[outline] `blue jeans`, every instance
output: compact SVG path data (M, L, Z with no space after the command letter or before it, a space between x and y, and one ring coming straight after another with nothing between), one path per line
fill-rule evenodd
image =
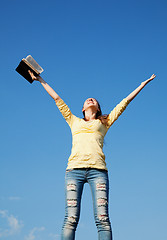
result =
M112 240L112 232L108 214L108 195L109 189L108 172L104 170L93 169L89 168L78 169L66 170L65 183L65 195L66 199L65 212L65 217L63 226L61 240L75 240L75 233L79 219L80 213L80 206L83 189L84 184L87 183L89 184L91 189L93 201L94 213L95 222L98 230L98 240Z

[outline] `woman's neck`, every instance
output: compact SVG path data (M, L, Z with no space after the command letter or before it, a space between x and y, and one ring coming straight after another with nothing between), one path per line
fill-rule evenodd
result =
M87 121L90 121L96 119L96 115L97 111L93 109L89 108L85 111L85 117L83 118Z

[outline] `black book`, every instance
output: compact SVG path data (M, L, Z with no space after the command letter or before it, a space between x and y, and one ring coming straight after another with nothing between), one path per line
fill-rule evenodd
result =
M37 76L43 72L43 70L41 66L33 59L31 55L29 55L25 58L23 58L16 69L17 72L21 75L27 80L31 83L34 81L31 77L28 71L29 70L30 70L35 74L33 75Z

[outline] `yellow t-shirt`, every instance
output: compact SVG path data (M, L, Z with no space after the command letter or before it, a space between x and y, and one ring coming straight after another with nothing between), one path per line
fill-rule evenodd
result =
M110 127L126 108L129 103L129 101L125 98L111 111L107 118L108 122L108 126L104 126L99 119L95 119L90 121L86 121L83 119L79 118L72 114L69 108L61 98L56 104L65 119L69 125L71 129L72 135L72 147L71 154L68 160L68 164L67 169L82 168L92 168L103 169L107 170L106 166L105 157L103 150L103 145L104 137Z

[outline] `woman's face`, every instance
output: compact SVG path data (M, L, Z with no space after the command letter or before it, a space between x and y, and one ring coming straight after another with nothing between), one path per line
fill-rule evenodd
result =
M88 98L84 103L82 111L84 111L91 107L92 108L96 110L96 111L100 109L99 108L97 100L93 98Z

